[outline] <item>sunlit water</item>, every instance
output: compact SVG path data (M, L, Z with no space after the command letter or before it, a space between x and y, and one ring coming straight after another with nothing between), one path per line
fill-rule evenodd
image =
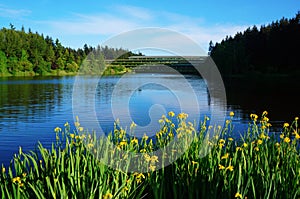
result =
M25 151L34 150L39 141L48 148L55 139L54 128L58 126L62 128L65 122L74 123L74 116L78 116L84 128L94 128L93 125L100 127L103 132L107 133L113 129L114 120L119 119L122 126L128 129L132 121L137 124L136 135L141 136L145 134L153 137L160 126L158 122L161 115L173 111L177 114L184 111L189 114L188 120L197 125L205 116L223 118L223 123L228 117L229 111L235 111L235 116L233 122L236 135L245 131L249 121L247 115L252 111L252 107L243 108L239 104L238 99L233 100L226 103L217 99L211 98L205 81L198 76L189 75L184 78L189 87L183 85L179 75L163 74L133 74L128 76L92 77L81 77L78 85L81 92L74 94L75 77L45 77L23 78L0 78L0 163L7 165L20 146ZM83 124L90 124L88 127ZM281 121L272 121L276 123ZM74 96L76 99L74 104ZM91 120L90 116L94 116Z

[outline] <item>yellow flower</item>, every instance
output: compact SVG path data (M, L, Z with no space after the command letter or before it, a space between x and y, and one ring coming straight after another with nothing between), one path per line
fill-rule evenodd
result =
M220 164L219 164L219 170L222 170L226 168L222 165Z
M245 148L249 145L247 143L243 143L243 147Z
M158 156L153 155L151 158L151 163L160 162L158 160Z
M291 142L290 141L290 138L289 137L285 137L283 141L287 143Z
M149 154L144 154L144 159L145 157L146 162L150 162L151 160L151 158Z
M242 195L241 194L237 192L235 195L235 198L242 198Z
M59 127L57 127L53 130L57 133L58 133L62 131L63 130Z
M107 192L104 196L103 194L103 199L109 199L113 198L113 195L111 193Z
M155 165L150 165L149 168L152 172L155 171L156 167Z
M146 149L141 149L140 152L142 153L146 153L147 152Z
M300 136L297 132L295 136L295 137L297 140L300 139Z
M4 166L2 169L2 173L4 173L6 171Z
M284 134L280 134L280 138L283 139L284 138Z
M83 135L81 135L80 139L84 139L86 137L83 133Z
M240 147L236 147L236 151L242 151L242 148Z
M69 123L67 121L64 125L65 127L69 126Z
M12 182L15 183L21 183L21 178L20 177L16 177L12 179Z
M262 144L264 142L260 139L258 139L257 142L258 145Z
M159 139L162 135L163 133L160 131L156 133L156 137Z
M220 139L219 142L220 144L224 144L225 142L225 140L224 139Z
M24 179L27 175L27 173L24 173L22 175Z
M230 137L228 139L229 141L233 141L234 139Z
M164 123L164 120L163 119L159 119L158 123L159 122L160 123Z
M133 121L130 126L130 129L135 128L137 126Z
M171 111L167 114L171 117L174 117L175 115L176 114L172 111Z
M125 186L122 190L122 192L127 192L129 190L127 186Z
M264 116L268 114L267 110L266 112L265 110L262 114L262 116Z
M167 117L165 120L166 123L171 123L171 119L170 121Z
M221 148L225 145L222 143L217 144L219 145L219 148Z
M145 133L142 138L143 139L146 141L147 139L148 141L148 137Z
M284 123L283 128L285 128L289 127L289 123Z
M81 124L77 121L74 123L76 127L79 127L80 125Z
M144 179L145 179L145 175L144 177L143 173L135 173L132 175L136 176L136 179L137 183L141 183L143 178Z
M138 144L138 140L139 139L135 138L131 140L131 143L134 144Z
M119 144L118 146L120 147L125 146L127 145L127 141L126 140L122 140Z
M226 153L225 155L220 158L222 159L227 159L229 157L229 153Z
M83 127L78 127L78 131L82 132L84 129Z
M192 165L195 165L199 163L195 161L192 161Z
M295 121L297 121L299 118L300 117L295 117Z
M72 138L75 138L75 134L70 134L71 139Z
M269 118L265 116L262 118L262 121L267 122L269 121Z
M89 148L91 148L95 145L91 143L87 144L88 149Z
M250 114L250 118L254 121L257 121L258 116L255 114Z
M278 142L276 143L275 144L276 147L280 147L280 145Z
M188 114L184 113L179 113L177 117L180 119L186 119L188 116Z
M234 116L234 112L232 110L229 114L230 117L233 117Z
M262 139L264 139L268 137L263 133L261 133L259 137Z
M257 147L254 148L255 151L259 151L259 148Z
M231 166L226 167L226 170L234 171L233 170L234 167L230 165Z

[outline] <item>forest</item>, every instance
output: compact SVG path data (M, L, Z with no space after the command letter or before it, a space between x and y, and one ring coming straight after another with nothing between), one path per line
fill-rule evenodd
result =
M300 35L300 10L292 19L283 18L266 25L262 25L259 29L257 26L250 27L243 32L239 32L233 36L228 36L219 43L214 43L210 40L208 53L213 59L223 77L240 76L248 76L252 74L291 75L295 76L300 74L300 61L299 57ZM0 33L0 76L23 76L46 75L58 75L75 74L79 71L84 74L94 74L104 70L106 67L105 60L110 60L118 58L126 58L132 55L137 55L128 50L113 48L106 46L100 46L92 47L85 44L83 48L73 49L62 45L58 39L53 39L49 36L45 36L37 32L33 33L30 29L26 32L23 26L21 30L17 30L11 23L9 28L1 28ZM127 70L120 65L110 70Z
M21 30L17 30L11 23L9 28L2 28L0 31L0 76L24 76L47 75L56 75L75 74L81 65L80 71L87 74L92 74L100 68L105 66L104 60L107 59L123 58L134 54L129 51L124 49L111 48L107 46L101 47L103 46L92 47L85 44L83 48L73 49L62 45L58 39L53 40L50 36L45 36L37 32L33 33L30 29L26 32L23 26ZM83 61L88 57L88 61L93 63L85 64Z
M299 57L300 37L300 10L293 18L289 19L283 17L283 18L267 25L263 25L259 28L256 26L250 27L243 32L238 32L234 37L228 36L219 43L214 44L211 40L209 46L209 54L213 59L223 76L242 76L254 74L283 75L295 75L300 74L300 61Z

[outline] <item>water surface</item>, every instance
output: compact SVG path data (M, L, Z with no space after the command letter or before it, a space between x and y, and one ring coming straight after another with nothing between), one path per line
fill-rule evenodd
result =
M226 104L218 99L211 98L205 81L198 76L188 75L184 77L193 92L183 85L178 75L170 74L134 74L124 77L120 76L98 77L87 77L81 78L82 82L79 86L82 92L79 96L73 93L75 77L40 77L0 78L0 163L7 165L20 146L26 151L35 149L37 143L40 142L48 148L55 139L54 128L58 126L63 127L65 122L74 123L74 104L80 118L93 107L95 118L104 132L112 131L114 119L119 118L124 128L128 128L133 120L139 127L136 133L141 137L144 133L153 136L159 127L158 120L161 115L173 111L177 114L181 112L189 113L189 120L198 123L206 116L212 117L212 110L217 110L218 114L228 115L229 111L235 111L234 123L236 132L240 133L244 132L249 121L249 114L254 112L258 114L265 110L269 110L271 122L276 125L294 118L299 112L298 100L295 100L296 96L293 92L296 88L273 86L274 90L269 89L261 91L255 87L251 89L239 86L231 86L230 89L226 88L227 100ZM92 122L88 118L82 117L83 123ZM74 95L79 103L76 105L72 99ZM196 95L197 107L193 100ZM172 89L167 85L172 85Z

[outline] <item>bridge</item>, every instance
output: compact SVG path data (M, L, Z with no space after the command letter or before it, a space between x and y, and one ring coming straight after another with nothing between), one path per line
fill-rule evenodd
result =
M127 59L106 60L106 63L110 65L116 66L121 65L130 68L136 72L157 72L161 73L165 72L169 72L173 71L170 69L174 69L177 71L181 73L193 73L197 72L194 66L198 66L204 63L207 57L208 56L131 56Z

